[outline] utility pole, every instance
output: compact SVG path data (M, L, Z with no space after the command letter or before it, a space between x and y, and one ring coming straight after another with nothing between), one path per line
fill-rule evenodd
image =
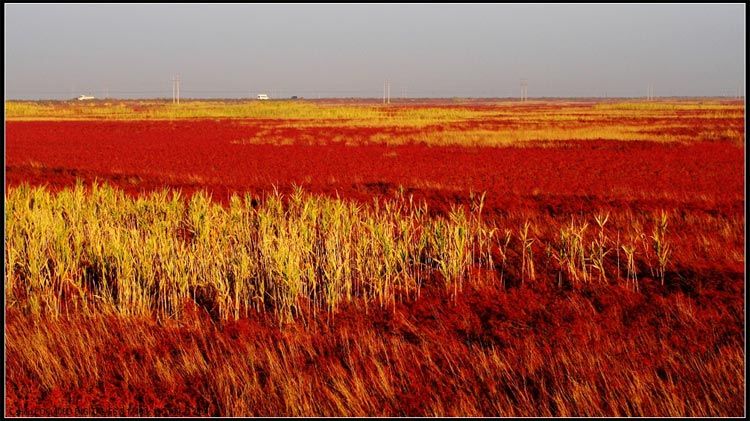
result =
M387 83L387 103L390 104L390 97L391 97L390 93L390 89L391 85L389 80Z
M172 83L173 81L172 90L172 100L173 104L179 104L180 98L180 78L179 74L177 74L173 76Z
M527 87L528 85L527 79L523 78L522 78L520 83L521 89L521 101L527 101L528 97Z

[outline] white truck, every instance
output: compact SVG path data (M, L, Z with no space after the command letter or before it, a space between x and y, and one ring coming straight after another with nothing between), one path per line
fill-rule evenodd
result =
M268 100L269 98L267 94L258 94L257 97L258 100Z
M80 101L89 100L93 100L94 98L94 96L81 95L76 99Z

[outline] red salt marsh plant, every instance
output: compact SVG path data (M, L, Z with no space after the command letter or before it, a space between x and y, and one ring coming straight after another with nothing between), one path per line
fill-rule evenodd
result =
M668 262L681 270L671 273L656 264L656 278L649 278L650 256L660 256L657 244L643 241L628 267L641 278L639 292L630 288L630 277L615 277L615 257L604 253L604 263L595 263L600 250L581 246L581 267L588 273L600 265L611 275L595 283L560 282L554 259L539 251L570 247L555 240L570 228L550 216L516 214L514 222L482 214L484 196L467 208L454 208L449 216L432 215L426 205L401 196L368 205L306 194L233 197L224 206L199 193L188 198L166 190L135 198L108 186L77 187L54 193L42 188L12 187L6 195L5 290L8 316L8 409L21 415L40 408L108 408L132 415L649 415L735 415L741 412L742 334L742 263L726 260L743 247L741 239L744 220L689 213L677 220L665 213L621 213L588 215L601 228L631 230L630 237L647 237L650 224L675 251ZM694 258L695 235L712 236L703 252L717 253L712 269L702 269ZM609 239L606 234L581 231L581 244ZM670 221L670 231L662 230L664 217ZM503 227L521 225L519 233Z
M304 185L307 190L370 200L370 196L394 191L399 184L415 195L432 196L430 205L450 211L445 198L458 193L466 199L471 191L488 191L487 210L546 203L569 208L577 207L587 197L605 201L639 202L653 208L690 203L705 203L706 208L724 207L743 200L743 148L724 143L702 142L690 145L608 142L577 142L557 147L530 146L523 148L428 147L423 145L311 146L236 145L229 142L245 129L227 122L188 121L179 123L156 122L7 122L6 185L15 185L25 181L57 188L74 184L77 178L106 180L134 193L170 186L193 190L205 189L214 191L217 199L224 200L233 192L271 190L272 186Z
M193 108L169 109L162 104L122 104L122 115L110 115L110 105L61 111L55 103L40 117L80 121L18 121L41 116L33 107L7 121L5 276L6 306L6 415L36 415L63 410L134 415L204 415L741 416L744 408L744 107L736 103L579 103L432 104L409 107L291 104L266 107L196 103ZM514 130L524 147L500 147ZM602 134L603 140L573 140L582 133ZM628 141L623 134L644 136L644 141ZM541 136L554 142L527 141Z
M448 103L438 104L379 106L365 103L331 104L316 102L288 101L261 102L255 101L191 101L178 105L163 101L99 101L87 103L6 101L6 121L155 121L168 122L218 119L258 127L230 140L237 144L325 144L330 142L352 144L388 144L392 145L422 143L435 146L521 146L529 143L580 140L654 141L691 143L704 140L729 142L744 145L744 106L739 102L703 101L682 101L647 103L622 101L601 103L581 101L577 102L563 101L527 104L504 101L490 102L481 106L465 106Z

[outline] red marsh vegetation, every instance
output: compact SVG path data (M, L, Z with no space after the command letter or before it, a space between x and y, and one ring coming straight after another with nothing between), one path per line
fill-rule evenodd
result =
M189 101L177 108L163 102L119 102L86 104L6 103L6 329L6 415L249 415L680 416L742 416L744 412L745 175L744 105L726 101L623 102L555 101L530 103L429 101L388 106L337 101L258 103Z

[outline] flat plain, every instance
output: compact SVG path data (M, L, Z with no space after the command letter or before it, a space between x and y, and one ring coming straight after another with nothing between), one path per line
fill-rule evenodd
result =
M86 409L97 413L131 415L281 415L648 416L742 416L744 411L745 105L738 101L697 99L648 101L620 100L404 100L385 105L372 101L161 101L6 102L5 221L6 411L65 415Z

